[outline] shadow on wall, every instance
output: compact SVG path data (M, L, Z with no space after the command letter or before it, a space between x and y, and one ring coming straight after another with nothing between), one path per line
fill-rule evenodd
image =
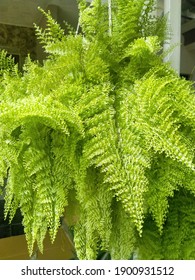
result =
M17 210L16 214L13 219L10 225L9 220L9 219L4 220L4 200L0 200L0 238L4 238L14 236L20 235L24 233L24 230L22 224L22 218L21 214L19 210Z
M73 247L62 228L60 228L55 241L52 245L49 236L47 235L44 241L44 251L42 255L38 250L32 258L29 257L27 246L27 243L25 238L24 231L22 224L22 215L18 209L15 216L10 225L8 219L4 220L4 200L0 200L0 260L27 260L31 259L44 260L67 260L75 258L74 251Z

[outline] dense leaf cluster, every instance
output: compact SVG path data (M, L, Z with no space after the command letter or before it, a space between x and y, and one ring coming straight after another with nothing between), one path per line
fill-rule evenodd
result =
M37 36L41 41L48 56L43 65L27 59L21 74L3 52L0 58L0 146L0 174L2 184L7 175L5 215L12 219L18 206L21 210L30 254L36 241L42 252L45 234L48 230L53 242L60 224L60 217L64 215L69 224L74 230L74 242L79 259L96 259L99 250L109 251L113 259L128 259L135 251L139 258L150 259L195 259L194 233L195 171L194 149L195 145L195 98L192 84L178 77L168 64L163 63L162 42L165 35L165 19L152 16L155 0L112 0L112 12L110 16L107 4L102 4L102 0L94 0L89 7L84 0L79 1L81 34L76 34L71 30L66 36L63 29L51 18L50 14L46 14L48 25L44 31L36 26Z

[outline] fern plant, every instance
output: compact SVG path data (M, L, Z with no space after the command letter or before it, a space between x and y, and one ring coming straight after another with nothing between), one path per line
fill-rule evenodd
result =
M60 219L64 214L68 223L74 232L74 245L79 259L96 259L99 251L109 252L112 259L129 259L134 252L142 259L195 259L195 249L193 241L194 233L195 171L195 97L192 83L180 78L168 64L163 62L162 44L166 34L166 19L152 16L155 0L111 0L111 7L99 0L95 0L88 6L85 0L80 0L79 5L80 14L79 21L82 32L78 34L68 27L68 34L53 20L50 14L43 12L48 20L45 31L35 25L37 36L43 44L47 57L42 66L28 57L21 74L3 51L0 58L1 99L0 106L0 176L2 184L8 176L5 188L5 217L13 218L17 208L21 210L28 247L31 255L35 242L43 252L43 240L48 230L53 242L60 225Z

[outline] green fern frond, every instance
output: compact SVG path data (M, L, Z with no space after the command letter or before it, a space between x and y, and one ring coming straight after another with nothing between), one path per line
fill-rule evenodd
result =
M137 84L135 89L137 94L137 101L139 104L139 112L137 112L140 116L140 125L142 126L143 132L147 134L147 142L156 152L165 151L166 154L174 159L182 162L190 168L194 169L193 162L193 154L189 146L185 145L188 143L184 140L182 144L182 136L179 130L180 124L182 121L177 116L177 108L175 108L171 94L175 87L175 80L171 78L168 82L167 78L165 79L156 77L150 76L152 77L146 79L146 85L143 81L142 86L141 83ZM152 93L152 88L155 88L154 93Z
M104 38L105 39L108 35L108 31L109 27L108 22L108 10L105 3L104 5L101 0L93 0L88 7L84 2L85 1L80 1L79 5L80 11L79 23L86 38L92 40L97 37L102 39Z
M43 45L45 49L46 53L47 51L47 45L51 44L57 41L60 41L64 36L64 31L60 26L53 18L50 11L46 12L41 8L39 7L40 12L45 16L46 20L46 27L44 30L35 24L34 23L35 30L37 37Z
M110 251L112 259L119 260L130 259L135 250L136 234L136 230L134 224L127 213L125 213L124 209L121 203L115 203L114 201L113 206L112 221L113 225L113 229L111 234L110 243Z
M118 42L119 45L126 46L135 39L141 36L139 22L145 0L137 1L138 0L128 1L129 0L122 1L118 0L114 0L113 3L113 36L117 38L117 37L120 38L120 42Z
M141 260L159 260L163 259L163 252L164 248L162 246L162 242L158 229L153 221L150 216L146 216L145 222L143 226L143 234L141 238L139 236L136 240L136 245L135 243L136 251L135 249L136 258L140 259Z
M184 190L179 191L175 194L174 199L171 199L170 204L170 209L164 231L163 240L162 239L164 251L164 259L168 259L167 258L175 260L176 259L185 260L194 259L195 247L193 242L194 236L194 196L189 195L189 193Z
M38 122L42 122L46 125L51 127L55 129L59 129L66 134L70 134L69 133L65 119L66 119L70 126L75 126L79 133L83 134L83 130L82 123L78 116L77 116L73 110L72 111L50 97L43 98L40 94L39 98L32 97L25 99L23 99L14 104L10 103L8 104L2 102L0 106L1 106L1 119L2 125L5 125L7 131L12 131L18 126L33 119ZM10 124L7 127L7 121Z
M73 228L75 248L79 259L96 259L99 251L109 251L113 259L130 259L134 253L138 258L151 259L193 259L195 250L193 245L194 227L194 208L195 182L194 178L195 160L195 99L192 84L180 78L168 64L163 63L162 42L166 34L165 25L166 19L153 16L154 0L113 0L111 7L99 0L95 0L88 6L85 0L79 2L81 34L66 33L47 12L42 11L47 21L46 30L35 27L38 38L44 45L45 52L49 55L42 65L33 61L28 57L21 74L14 75L15 67L11 58L7 57L6 52L1 52L0 63L1 84L0 89L0 141L1 145L0 158L0 183L8 176L5 188L5 215L12 219L18 207L23 215L23 223L30 255L36 243L43 252L43 241L48 230L52 243L60 226L60 219L65 213L69 225Z
M14 61L14 59L11 55L7 55L9 54L4 50L0 50L0 76L4 74L12 74L17 73L17 66Z

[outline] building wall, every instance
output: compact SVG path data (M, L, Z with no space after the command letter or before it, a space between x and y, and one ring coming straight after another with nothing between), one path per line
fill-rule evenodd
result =
M183 74L189 75L190 77L190 79L195 80L195 49L193 50L189 50L186 46L185 48L184 43L183 45L184 40L182 35L181 50L181 65L180 72Z
M36 40L34 30L35 29L31 28L16 26L4 24L0 24L0 49L4 49L10 54L12 54L19 58L19 67L23 64L25 59L28 54L30 54L31 58L34 59L36 58Z

